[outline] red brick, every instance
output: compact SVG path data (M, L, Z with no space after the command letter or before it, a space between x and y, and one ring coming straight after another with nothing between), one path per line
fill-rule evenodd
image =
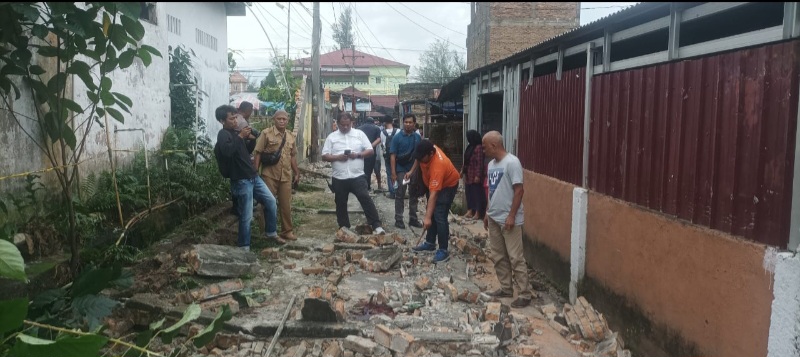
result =
M325 269L323 266L317 265L312 265L314 266L306 267L302 268L302 270L303 274L308 275L318 275L323 273Z

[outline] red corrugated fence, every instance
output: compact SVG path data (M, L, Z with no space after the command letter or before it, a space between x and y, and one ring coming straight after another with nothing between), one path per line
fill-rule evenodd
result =
M756 241L785 248L788 242L795 130L798 112L798 57L800 42L792 41L695 59L600 75L593 77L589 183L590 189L696 223ZM559 163L564 169L554 169L551 165L532 165L548 169L543 173L573 183L573 158L575 145L568 141L575 135L555 135L546 145L553 145L548 151L566 155ZM536 90L537 96L533 101L524 90L521 112L532 103L553 100L558 107L575 106L575 111L583 113L583 104L561 103L562 98L552 95L561 92L544 87ZM553 116L547 125L567 125L576 133L583 133L572 121L572 115ZM537 138L543 134L523 132L524 115L520 114L520 157L525 137L532 135ZM572 95L569 100L576 101L584 96ZM533 142L534 147L545 144Z
M563 73L560 81L552 74L534 78L533 83L528 87L528 78L523 78L521 85L518 143L518 155L524 168L542 174L577 185L581 184L582 171L583 129L585 86L585 69L577 69Z

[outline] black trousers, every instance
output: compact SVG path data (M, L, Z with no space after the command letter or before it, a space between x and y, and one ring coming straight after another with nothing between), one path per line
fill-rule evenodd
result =
M364 170L366 177L366 185L367 190L371 190L371 176L376 166L377 158L374 154L373 156L366 158L364 158Z
M350 223L348 211L348 206L349 194L352 193L356 196L364 212L368 222L373 228L381 227L381 221L374 203L368 193L366 177L363 175L355 178L342 180L334 178L332 180L333 191L335 195L335 200L337 220L339 227L346 227L350 228Z

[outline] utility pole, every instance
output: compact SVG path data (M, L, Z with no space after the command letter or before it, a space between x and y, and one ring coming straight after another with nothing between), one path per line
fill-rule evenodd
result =
M353 44L351 47L352 52L352 56L347 56L343 55L343 57L351 57L352 61L351 70L352 77L351 82L352 93L351 91L352 99L352 106L351 111L354 115L357 114L356 108L355 87L355 83L354 79L355 75L355 58L361 58L365 57L360 55L358 56L355 55L355 49Z
M308 158L312 162L317 162L319 155L319 144L326 122L324 112L324 97L320 91L320 45L321 31L320 8L319 2L314 2L313 5L312 62L312 98L316 98L317 108L317 116L312 123L311 137L312 155Z
M291 3L287 1L287 57L287 61L290 57L290 23Z

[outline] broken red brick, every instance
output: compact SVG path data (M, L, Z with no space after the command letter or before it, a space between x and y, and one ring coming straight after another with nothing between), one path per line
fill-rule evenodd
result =
M303 274L308 275L318 275L323 273L325 269L325 267L316 264L309 267L306 267L302 268L302 270Z
M427 276L423 276L415 282L415 285L418 290L423 291L431 288L433 284L431 280Z
M178 295L178 300L183 303L188 304L192 302L203 301L242 290L244 286L242 279L234 279L204 286L190 291L183 294Z
M287 263L283 265L284 269L289 269L287 270L295 269L296 265L296 263Z
M235 314L239 311L239 303L230 295L226 295L220 297L202 302L200 306L202 310L210 311L216 313L224 305L228 305L232 313Z
M331 254L335 251L335 247L334 244L327 244L322 247L322 252L325 254Z
M300 251L294 251L290 250L285 253L286 256L295 259L301 259L304 257L304 253Z

